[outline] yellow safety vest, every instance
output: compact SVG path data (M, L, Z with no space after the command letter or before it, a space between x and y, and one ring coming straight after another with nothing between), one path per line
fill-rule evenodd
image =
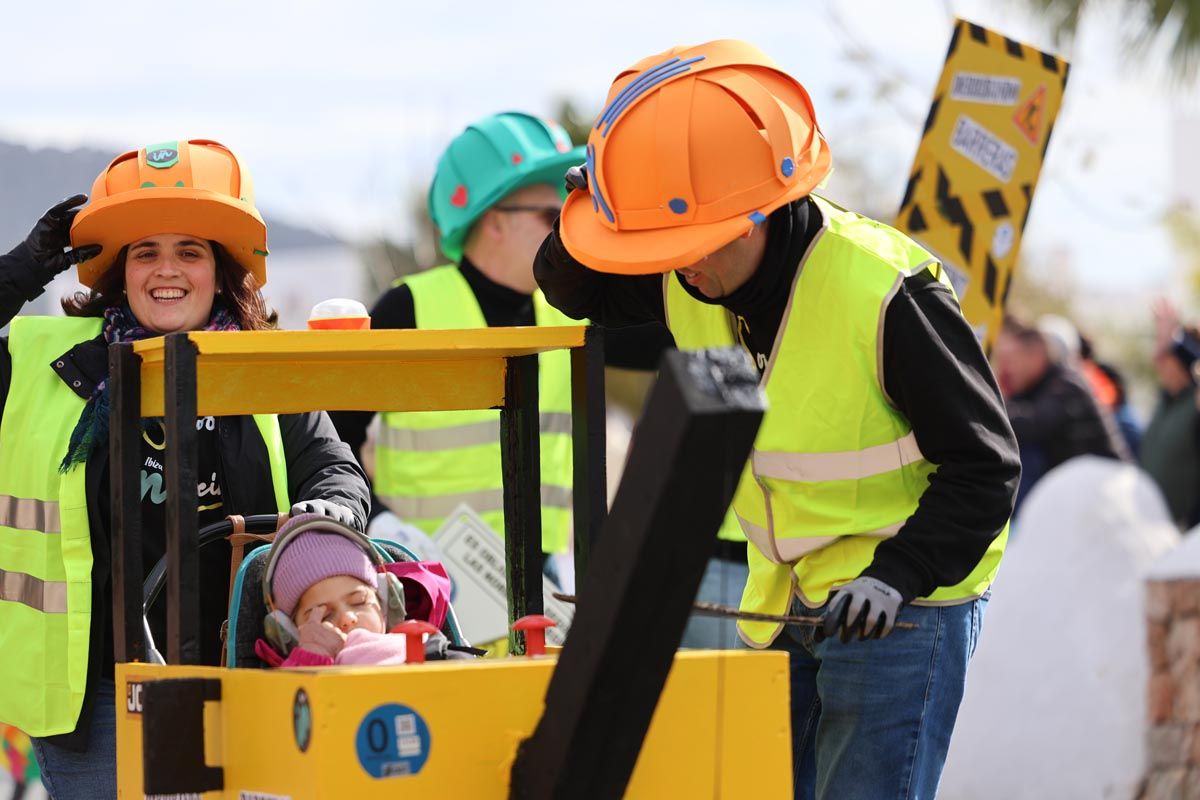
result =
M12 322L8 339L13 372L0 428L0 720L36 737L74 731L86 687L92 607L92 555L84 469L76 465L62 475L58 469L85 403L51 368L51 362L74 344L92 339L101 331L100 318L18 317ZM278 422L274 415L254 416L268 449L278 510L288 510L286 467Z
M743 611L785 614L794 594L813 607L824 604L833 588L856 578L872 561L874 550L883 539L895 535L913 513L937 466L923 458L908 420L888 401L881 377L883 311L904 278L928 269L949 287L948 278L935 258L901 233L812 196L823 217L822 227L801 264L762 380L769 406L732 504L746 537L755 545L748 550L750 576L742 600ZM663 277L669 327L681 349L726 346L737 343L726 308L696 301L670 272ZM970 576L956 586L942 587L918 602L955 604L984 593L995 576L1007 539L1007 529L994 541ZM748 644L766 647L782 630L779 624L741 621L738 628Z
M376 454L374 492L394 514L431 534L458 505L466 503L500 534L504 531L499 412L494 410L431 412L391 412L383 414ZM565 552L571 528L572 480L570 360L568 351L555 351L539 355L540 455L541 459L542 547L546 553ZM468 283L455 265L445 265L400 280L412 291L417 326L422 329L487 328L485 317ZM538 326L580 325L549 305L540 290L533 294L535 319Z

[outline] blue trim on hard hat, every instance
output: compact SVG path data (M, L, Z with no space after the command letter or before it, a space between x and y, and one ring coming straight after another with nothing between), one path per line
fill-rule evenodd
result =
M705 56L701 55L682 61L677 58L671 59L646 71L622 91L606 108L596 126L597 130L603 122L605 126L601 136L606 137L613 124L622 112L636 101L640 96L659 84L671 78L689 71L691 64L704 60Z
M600 206L610 223L615 223L615 218L604 197L600 185L600 177L596 168L595 149L594 145L588 144L586 148L589 183L594 201L598 201Z

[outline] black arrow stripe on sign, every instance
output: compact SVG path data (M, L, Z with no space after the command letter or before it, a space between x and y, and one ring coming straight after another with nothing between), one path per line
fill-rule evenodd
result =
M927 116L922 133L922 139L930 131L934 124L942 100L942 96L938 96L933 101Z
M1021 189L1025 197L1025 209L1021 223L1021 231L1023 231L1026 224L1030 209L1032 193L1032 185L1027 183L1026 184L1022 184Z
M988 43L988 37L986 29L976 24L968 23L971 37L982 44L987 45Z
M1025 52L1021 43L1007 37L1004 38L1004 39L1007 52L1011 55L1022 60L1025 58Z
M1042 64L1045 69L1056 74L1059 72L1059 60L1054 56L1048 53L1042 52L1041 55Z
M1011 269L1010 270L1006 277L1005 286L1001 296L1001 307L1007 307L1008 299L1011 288L1012 290L1013 278L1013 273Z
M912 199L917 184L924 169L918 168L909 178L900 207L902 210L907 207Z
M963 28L966 24L964 20L959 20L954 27L946 58L947 61L953 55L959 42L961 33Z
M919 204L914 205L909 216L907 227L910 233L921 233L928 229L928 225L920 208Z
M987 255L985 262L985 270L983 287L985 296L989 305L995 306L998 270L990 255Z
M988 190L982 193L983 199L992 218L1008 217L1010 213L1002 193L998 190Z
M939 165L936 189L936 199L938 212L950 223L961 226L959 241L959 249L966 263L970 265L973 243L973 224L967 216L960 197L950 194L949 187L949 181L943 169Z

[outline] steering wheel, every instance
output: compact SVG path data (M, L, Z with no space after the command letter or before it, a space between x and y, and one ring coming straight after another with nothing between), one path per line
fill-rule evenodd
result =
M155 645L146 613L159 597L166 582L167 560L165 555L158 560L145 579L143 585L143 621L147 659L150 663L165 664L165 660ZM233 523L227 518L203 527L198 533L198 549L210 544L224 539L233 532ZM267 534L275 532L279 521L279 514L265 514L245 517L244 533Z

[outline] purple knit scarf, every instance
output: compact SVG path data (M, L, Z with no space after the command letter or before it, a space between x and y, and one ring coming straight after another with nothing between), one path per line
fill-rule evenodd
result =
M70 438L67 453L60 465L59 473L67 473L74 465L86 462L98 444L107 441L109 429L109 392L106 378L98 384L89 398ZM137 319L127 303L105 309L102 332L107 345L117 342L131 342L159 335L143 326ZM217 298L214 303L209 321L202 330L211 331L240 330L240 326L228 308Z

